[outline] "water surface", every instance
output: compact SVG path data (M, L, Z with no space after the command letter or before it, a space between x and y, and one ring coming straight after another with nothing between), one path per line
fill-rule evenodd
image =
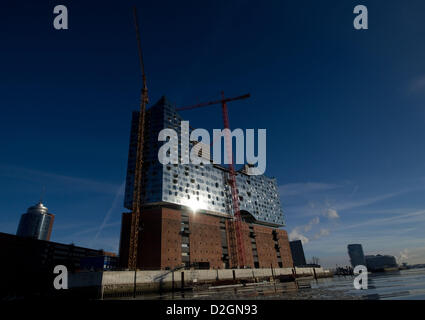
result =
M369 274L368 279L368 290L358 290L354 289L352 276L329 278L311 282L312 288L318 288L332 290L342 291L348 294L364 298L364 299L401 300L425 300L425 269L412 269L408 270Z
M336 276L332 278L328 278L315 280L304 280L300 281L298 287L294 282L284 283L272 283L266 282L262 283L250 284L243 286L236 286L214 287L207 286L196 287L193 291L157 293L158 294L142 294L135 299L186 299L190 300L217 299L231 300L238 299L266 299L315 300L368 299L380 299L385 300L389 299L398 300L425 300L425 269L412 269L400 271L371 274L368 275L368 290L356 290L353 285L354 276ZM133 299L128 297L122 299Z

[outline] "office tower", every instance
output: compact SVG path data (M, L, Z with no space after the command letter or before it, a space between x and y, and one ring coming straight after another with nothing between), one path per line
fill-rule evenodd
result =
M23 237L28 237L40 240L50 240L54 220L54 216L52 213L48 213L48 208L43 205L40 200L39 204L29 207L26 213L22 214L18 228L17 235Z
M366 266L366 263L365 258L361 244L349 244L348 247L348 253L350 258L350 262L353 268L358 265L362 265Z
M302 241L300 240L293 240L295 241L290 241L290 246L292 257L293 263L295 267L301 267L306 265L306 261L303 248Z

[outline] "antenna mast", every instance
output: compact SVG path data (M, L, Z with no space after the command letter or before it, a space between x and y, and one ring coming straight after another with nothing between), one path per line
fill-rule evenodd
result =
M45 186L43 186L42 191L40 195L40 199L39 202L42 203L45 196L46 189Z

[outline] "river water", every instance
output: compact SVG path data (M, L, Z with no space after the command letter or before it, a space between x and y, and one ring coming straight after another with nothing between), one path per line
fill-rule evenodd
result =
M327 300L380 299L385 300L389 299L398 300L425 300L425 269L411 269L402 271L368 274L368 289L364 290L356 290L353 284L354 276L336 276L332 278L327 278L315 280L301 280L298 285L293 282L283 283L272 283L268 282L251 284L245 286L199 287L192 291L156 294L145 294L137 297L136 299L149 299L204 300L215 299L232 300L236 299L295 300Z
M391 272L369 274L368 279L368 290L358 290L354 289L352 276L341 277L337 277L326 279L321 279L316 282L312 280L311 284L314 291L314 288L326 289L332 291L342 291L350 295L364 299L397 300L425 300L425 269L413 269Z

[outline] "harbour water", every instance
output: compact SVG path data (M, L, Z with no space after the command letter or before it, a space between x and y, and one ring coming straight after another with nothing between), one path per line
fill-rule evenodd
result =
M360 299L385 300L389 299L398 300L425 300L425 269L411 269L409 270L370 274L368 276L368 290L356 290L353 285L354 276L336 276L332 278L326 278L315 280L310 280L302 281L297 286L294 282L284 283L271 283L267 282L248 285L244 286L210 287L202 287L192 291L157 294L153 294L138 296L137 299L198 299L202 300L207 299L271 299L308 300L355 300Z
M314 281L311 282L312 290L316 288L324 289L337 292L343 292L350 295L364 299L395 300L425 300L425 268L419 269L411 269L398 271L369 274L368 279L368 290L355 290L353 284L354 276L343 276L326 279L321 279L316 282Z

